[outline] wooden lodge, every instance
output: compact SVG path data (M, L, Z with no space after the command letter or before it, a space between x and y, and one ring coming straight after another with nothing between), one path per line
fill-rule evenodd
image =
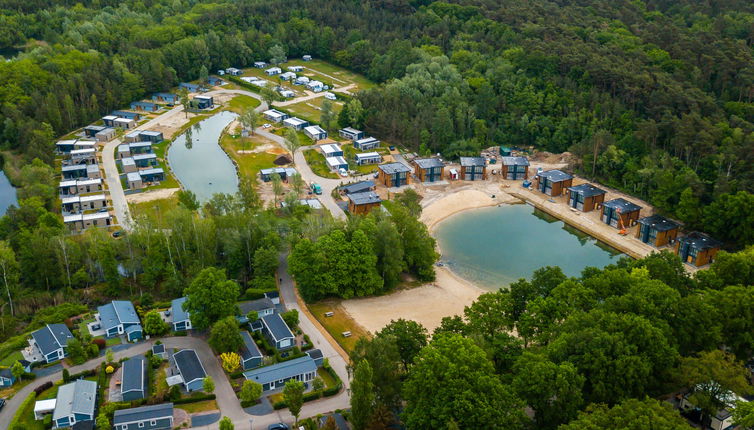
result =
M559 170L548 170L550 171L539 172L535 178L535 185L536 189L545 194L554 197L564 194L567 188L572 186L573 180L573 176Z
M622 198L618 198L606 202L602 204L601 220L605 223L621 230L633 226L639 218L641 207Z
M435 158L418 158L411 161L415 166L415 172L420 182L432 182L441 181L443 178L444 163L439 159Z
M638 220L639 227L636 232L636 238L643 242L656 247L660 247L666 245L675 241L678 235L680 225L673 221L659 215L652 215Z
M365 192L348 194L349 201L348 206L349 212L352 214L368 214L372 209L380 206L382 201L378 195L372 191Z
M469 181L480 180L487 180L486 167L486 160L482 157L460 157L460 167L461 165L460 179Z
M529 177L528 173L529 169L529 162L525 157L515 156L517 157L509 156L503 156L501 159L500 175L505 179L512 180L527 180Z
M583 212L589 212L599 207L605 200L606 191L603 190L591 184L586 183L570 187L566 190L568 205Z
M682 262L690 264L699 267L706 265L713 262L715 256L721 247L721 243L705 234L697 232L692 232L676 241L675 251L680 257Z
M391 187L398 187L406 185L410 183L410 177L411 169L405 165L399 162L386 163L388 164L379 165L379 182L390 188Z

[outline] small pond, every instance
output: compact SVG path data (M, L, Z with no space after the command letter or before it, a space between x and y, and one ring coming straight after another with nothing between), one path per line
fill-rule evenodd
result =
M206 202L216 193L236 193L238 189L238 177L234 164L220 146L219 141L222 132L238 115L228 111L219 113L197 123L188 131L175 138L168 151L168 161L173 172L184 188L194 192L200 202Z
M614 262L624 254L553 217L527 204L518 204L478 209L462 212L440 223L435 230L435 236L442 251L441 261L458 275L484 288L497 289L521 278L529 278L535 269L545 266L559 266L567 276L577 276L587 266L603 267Z
M18 206L16 190L11 184L9 180L3 171L0 171L0 216L4 216L9 206L13 205Z

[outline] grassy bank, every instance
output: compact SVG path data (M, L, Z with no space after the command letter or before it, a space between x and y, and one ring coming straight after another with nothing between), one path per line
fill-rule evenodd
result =
M328 332L340 345L345 351L350 353L354 348L358 339L363 336L370 337L369 333L346 313L337 301L332 300L328 300L306 305L310 311ZM351 337L344 337L342 333L350 330ZM328 312L333 312L333 316L329 317L324 316Z

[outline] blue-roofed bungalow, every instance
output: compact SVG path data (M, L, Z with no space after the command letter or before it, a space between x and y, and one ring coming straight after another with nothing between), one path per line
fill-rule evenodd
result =
M152 102L165 103L171 105L177 103L179 99L177 95L172 93L160 92L161 93L156 93L152 95Z
M10 387L15 383L16 379L13 375L10 368L6 367L2 367L4 368L0 368L0 387Z
M182 297L177 299L172 300L171 305L171 311L173 330L176 331L181 331L190 330L192 327L189 315L187 311L183 309L183 305L187 299L186 297Z
M111 112L111 115L116 116L122 118L132 119L136 121L140 120L141 119L141 115L139 113L127 111L119 110Z
M292 348L295 344L295 339L291 331L285 322L279 314L275 313L261 318L263 327L262 332L275 347L280 350Z
M172 356L175 367L181 378L181 382L187 392L202 390L204 380L207 374L198 356L194 350L190 349L185 349L176 353Z
M96 317L100 322L102 329L105 330L106 337L111 337L126 334L129 341L140 340L143 336L140 321L133 305L130 301L112 301L111 303L98 307L98 313Z
M243 340L243 344L239 352L241 357L243 370L249 370L261 366L263 362L263 356L249 332L245 330L241 330L240 333Z
M53 424L53 428L62 428L71 427L79 423L94 420L95 416L97 388L97 382L80 379L59 387L57 394L55 406L52 418Z
M132 401L146 398L148 390L147 371L147 363L145 358L139 355L131 358L123 362L122 367L121 386L120 388L123 401Z
M161 404L127 409L121 409L114 412L112 424L115 430L167 430L173 428L173 403L165 403Z
M159 110L160 106L156 103L141 101L131 102L130 106L131 110L140 111L151 112L155 112Z
M38 349L43 358L46 363L51 363L67 356L67 342L74 337L68 328L63 324L48 324L48 325L31 333L31 338L28 340L30 347Z
M183 88L187 89L190 93L194 93L202 91L203 88L200 85L189 83L184 82L179 84L179 88Z
M307 383L311 382L317 375L317 366L313 358L306 356L244 372L245 379L253 381L262 385L264 391L268 391L283 387L288 380L295 380Z

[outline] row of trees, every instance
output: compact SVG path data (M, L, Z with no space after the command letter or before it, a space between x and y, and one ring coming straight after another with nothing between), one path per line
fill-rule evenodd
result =
M668 405L653 399L676 390L689 390L689 400L703 411L703 420L729 405L728 391L743 396L754 392L744 363L754 355L754 319L749 311L754 305L753 266L754 248L734 254L722 253L718 262L695 278L689 278L678 260L666 252L635 261L626 259L604 269L586 268L579 278L566 278L558 267L539 268L530 280L519 280L507 289L483 294L459 316L445 317L429 339L428 331L414 321L394 320L371 339L360 339L352 354L352 421L355 429L384 428L399 419L410 429L465 428L525 429L532 423L524 413L525 405L533 409L535 428L643 428L648 417L661 428L689 428L682 417ZM751 408L741 408L739 422L752 422Z

